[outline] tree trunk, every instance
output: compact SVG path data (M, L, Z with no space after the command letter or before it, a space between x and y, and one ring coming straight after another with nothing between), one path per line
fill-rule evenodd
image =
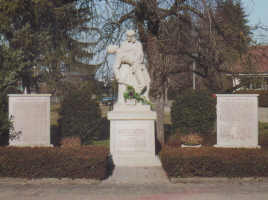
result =
M163 146L165 142L164 127L164 108L165 102L164 95L160 96L162 97L156 99L156 108L157 116L156 127L157 135L157 139L161 146Z
M157 141L161 146L164 145L164 115L165 95L165 88L166 84L165 81L166 81L164 76L163 75L163 66L161 60L161 54L160 49L158 45L158 40L156 36L152 34L148 34L147 37L146 50L148 57L149 69L151 80L151 91L150 93L155 100L157 116L156 127L156 137L158 141Z

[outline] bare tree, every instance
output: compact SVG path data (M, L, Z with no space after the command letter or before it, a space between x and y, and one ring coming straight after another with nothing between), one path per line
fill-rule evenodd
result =
M170 85L173 74L182 74L188 72L192 72L191 64L195 60L199 66L195 73L207 80L207 85L213 88L217 88L219 84L215 84L215 76L227 70L223 56L224 50L219 44L224 44L224 42L220 42L219 36L226 38L220 26L218 26L215 13L219 0L124 0L106 0L98 4L98 1L91 1L101 12L98 23L102 25L102 43L98 49L104 49L108 43L118 43L124 32L128 27L136 30L142 43L146 56L146 60L151 79L151 95L155 101L157 114L157 138L160 143L164 145L164 114L165 96Z

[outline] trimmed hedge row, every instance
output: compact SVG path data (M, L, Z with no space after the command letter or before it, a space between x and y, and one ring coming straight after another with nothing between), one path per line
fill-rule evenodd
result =
M174 101L171 108L171 119L172 125L174 129L179 129L183 133L187 134L192 133L204 134L209 133L213 130L215 122L216 116L216 100L212 96L212 94L207 91L186 90L182 95L178 95Z
M262 107L268 107L268 91L264 90L241 90L234 92L237 94L259 94L259 99L258 97L259 102L259 106Z
M164 147L160 154L161 159L163 167L167 173L169 177L227 177L268 177L268 151L261 149L222 149L210 147L194 148L180 148Z
M66 177L71 178L81 178L104 179L107 174L108 156L108 149L104 147L96 146L86 146L88 147L74 148L63 148L37 147L33 148L29 147L18 148L14 147L4 147L0 148L0 177L9 177L32 178L62 178Z

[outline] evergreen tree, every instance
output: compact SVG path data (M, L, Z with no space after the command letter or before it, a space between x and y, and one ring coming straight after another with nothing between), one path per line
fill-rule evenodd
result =
M243 8L240 0L222 0L218 2L217 7L215 11L215 17L217 28L219 28L219 34L225 46L226 51L225 54L225 60L232 64L238 60L242 55L247 53L249 49L251 41L251 36L252 34L249 27L247 17Z
M23 66L18 75L23 81L23 85L29 89L40 79L42 69L47 76L47 80L53 80L57 81L61 77L60 68L64 63L79 67L87 67L89 72L94 73L96 67L91 65L86 65L85 60L90 60L93 55L85 50L91 43L84 41L80 41L75 38L79 33L91 31L87 26L87 22L90 17L90 7L81 4L79 0L60 0L56 1L48 0L22 0L18 1L2 0L0 2L0 34L8 44L10 51L15 51L20 50L23 54L22 62L19 63L19 66ZM36 75L34 70L38 71L39 76L33 76ZM88 67L93 67L93 69Z

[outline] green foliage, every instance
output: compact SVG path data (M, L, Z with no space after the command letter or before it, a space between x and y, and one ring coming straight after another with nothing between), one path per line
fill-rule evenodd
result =
M144 104L148 104L151 105L150 101L149 101L143 96L142 96L146 90L148 88L144 88L141 92L142 93L137 93L133 87L128 85L127 87L127 91L123 94L125 100L132 99L134 99L138 101L136 102L140 102Z
M62 104L60 108L59 114L60 114L59 124L61 135L62 137L73 136L77 136L81 138L82 144L88 144L99 137L101 129L105 119L102 119L101 114L100 108L96 101L97 100L92 99L92 92L87 88L72 88L74 89L69 89L69 91L65 93Z
M171 109L171 119L174 130L175 129L179 128L181 132L186 133L199 133L203 134L208 133L213 129L216 116L216 102L214 98L213 98L211 94L205 91L197 91L189 90L183 94L178 96L173 103Z
M9 118L8 111L8 99L7 94L18 93L17 89L10 87L9 87L4 90L5 91L0 92L0 144L1 146L6 145L8 145L9 139L15 139L18 135L19 137L19 132L15 132L12 121L13 117Z
M225 149L210 147L202 147L197 149L193 148L178 148L166 147L161 151L160 156L164 170L166 171L169 177L236 177L268 177L268 154L267 150L259 149Z
M259 143L263 148L264 146L267 147L268 145L268 123L263 123L259 122Z
M33 86L37 87L37 83L42 79L52 83L56 82L63 76L60 76L61 64L66 63L75 67L79 67L89 68L88 64L81 61L90 60L92 54L84 50L90 45L87 41L80 41L76 38L82 33L87 33L91 31L85 25L91 15L90 8L78 0L59 0L55 1L47 0L23 0L17 1L1 0L0 7L0 36L7 45L11 52L21 51L23 59L16 63L22 70L17 74L17 78L22 79L23 85L29 89ZM95 68L87 71L95 72ZM44 66L48 70L44 70ZM38 72L36 76L36 71Z
M23 67L18 64L23 60L22 52L18 50L15 50L13 51L4 44L3 43L2 45L0 41L0 90L1 93L5 92L7 88L11 86L16 84L17 78L18 73L22 70Z
M10 120L9 121L8 112L8 107L7 103L6 98L1 95L0 98L0 145L7 145L8 143L8 136L9 130L12 126L12 124Z
M216 19L217 25L220 30L220 34L223 38L224 43L223 47L225 51L224 56L224 60L226 60L228 64L233 64L244 54L248 51L251 41L252 41L251 36L252 34L250 30L250 26L248 26L248 21L247 16L243 7L240 0L222 0L218 1L216 11Z
M104 147L98 146L88 146L75 149L76 148L49 148L45 147L39 148L18 148L12 147L4 148L0 148L0 177L10 177L33 178L80 178L103 179L107 176L108 154L108 149Z

